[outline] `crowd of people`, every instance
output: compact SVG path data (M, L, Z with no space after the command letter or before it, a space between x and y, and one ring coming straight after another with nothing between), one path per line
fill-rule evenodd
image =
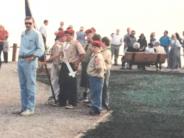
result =
M149 43L147 40L144 34L142 32L137 40L136 35L135 37L136 31L131 29L132 28L127 28L127 33L123 38L119 33L119 29L117 29L115 35L114 33L110 36L112 37L111 41L111 44L112 56L114 56L114 65L117 65L117 59L119 55L119 49L123 42L124 46L124 51L127 52L144 52L155 53L166 54L167 56L167 68L174 69L182 68L181 67L181 48L184 48L184 38L183 39L180 37L179 33L175 33L171 35L171 38L168 34L168 31L166 30L164 31L163 36L159 37L161 38L157 40L156 37L155 32L153 32L150 34L150 38ZM131 63L128 64L129 67L125 67L124 55L123 57L122 55L122 69L127 68L131 69ZM182 34L183 36L184 37L184 31Z
M43 64L52 63L50 72L51 80L51 85L53 86L54 96L51 92L48 98L48 104L55 106L65 107L67 109L72 109L76 107L79 99L77 89L78 74L80 74L80 86L83 90L82 97L81 99L90 107L89 114L92 115L100 115L102 110L110 110L110 101L108 88L109 84L110 72L112 64L112 59L114 59L114 66L118 65L119 49L123 44L125 52L138 52L161 53L165 53L167 56L168 66L166 67L173 69L181 67L180 50L184 45L184 39L180 38L179 33L172 34L171 38L169 37L167 29L161 38L157 40L153 31L150 35L150 41L148 42L144 34L142 32L137 40L135 35L137 31L127 28L127 33L123 38L120 34L120 29L117 29L116 32L111 34L110 39L106 36L102 37L99 33L97 33L95 28L93 27L86 29L82 26L80 28L75 34L72 24L65 28L64 27L64 21L60 22L60 26L55 33L55 43L50 49L50 56L46 60L44 54L47 49L47 30L48 20L44 20L43 25L38 29L34 29L34 19L31 17L26 17L24 22L26 27L21 36L21 40L18 63L18 73L20 85L21 101L21 111L15 112L23 116L28 116L34 114L35 110L36 77L38 59L44 58ZM7 43L8 33L0 39L0 55L2 50L2 46L7 47ZM122 55L122 67L125 68L125 63ZM129 68L131 68L131 64L129 64Z
M76 32L76 40L74 37L75 33L72 26L67 27L65 31L63 28L64 23L62 22L62 28L59 28L56 33L56 39L55 43L51 49L51 55L47 62L52 62L51 73L51 78L54 89L56 96L57 103L55 103L53 95L49 97L48 102L57 106L63 106L67 109L71 109L77 106L78 97L77 90L77 80L76 75L80 67L81 68L80 79L80 85L83 89L82 100L90 106L89 115L99 115L103 109L110 110L109 103L109 94L108 89L110 73L111 65L112 64L111 59L110 39L107 37L101 37L101 35L97 34L95 28L91 28L84 30L84 27L81 26L78 32Z
M81 100L85 102L89 107L89 115L100 115L101 111L110 109L109 102L109 93L108 89L111 65L111 58L110 39L107 37L101 37L101 35L97 34L95 28L92 27L88 29L84 30L84 27L80 27L80 30L76 34L77 36L75 40L75 31L71 25L64 29L64 22L61 22L58 30L55 34L55 41L54 45L50 48L50 56L42 60L47 49L46 42L47 44L47 30L48 20L44 20L43 25L40 29L36 29L34 26L35 23L33 17L26 17L24 21L25 25L25 29L21 35L21 40L17 65L20 88L21 102L21 109L15 112L13 112L22 116L29 116L34 114L35 110L36 81L38 60L40 60L42 65L47 65L45 64L51 63L51 69L50 73L51 83L53 89L54 95L52 92L48 98L48 104L55 106L64 107L67 109L72 109L76 107L79 99L77 89L78 75L80 71L80 86L84 89L83 95Z

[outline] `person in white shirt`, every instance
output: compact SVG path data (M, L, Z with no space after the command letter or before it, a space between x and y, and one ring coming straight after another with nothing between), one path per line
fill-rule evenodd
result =
M47 48L46 44L47 36L47 32L48 20L44 20L43 24L44 22L43 26L41 26L39 30L42 35L45 47L45 51Z
M145 48L145 52L151 53L155 53L155 49L154 49L153 45L150 45L150 44Z
M119 54L119 49L122 44L122 37L120 35L120 31L118 28L116 31L116 34L112 35L111 45L112 57L113 58L114 56L114 65L117 65L117 62Z

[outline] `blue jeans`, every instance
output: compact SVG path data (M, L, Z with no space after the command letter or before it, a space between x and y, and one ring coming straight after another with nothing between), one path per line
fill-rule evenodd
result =
M19 59L18 64L18 71L20 87L21 101L21 109L24 110L29 110L34 111L35 107L35 100L36 84L36 68L37 64L36 60L34 60L30 62L26 61L23 59Z
M100 113L102 108L102 96L103 82L103 78L96 77L90 76L89 77L89 82L90 90L90 94L91 106L92 110L93 110L98 113Z

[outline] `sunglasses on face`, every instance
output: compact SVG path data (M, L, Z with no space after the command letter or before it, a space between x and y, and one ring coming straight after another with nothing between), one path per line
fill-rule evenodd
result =
M30 22L25 22L25 25L32 25L32 23Z

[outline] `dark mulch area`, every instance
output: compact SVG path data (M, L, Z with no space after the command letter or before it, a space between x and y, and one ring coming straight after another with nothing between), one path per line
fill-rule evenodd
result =
M111 74L110 90L111 94L111 107L113 111L112 115L108 122L102 123L95 129L88 131L84 137L85 138L183 138L184 136L184 78L182 74L173 74L159 73L151 71L142 72L120 71L116 71Z

